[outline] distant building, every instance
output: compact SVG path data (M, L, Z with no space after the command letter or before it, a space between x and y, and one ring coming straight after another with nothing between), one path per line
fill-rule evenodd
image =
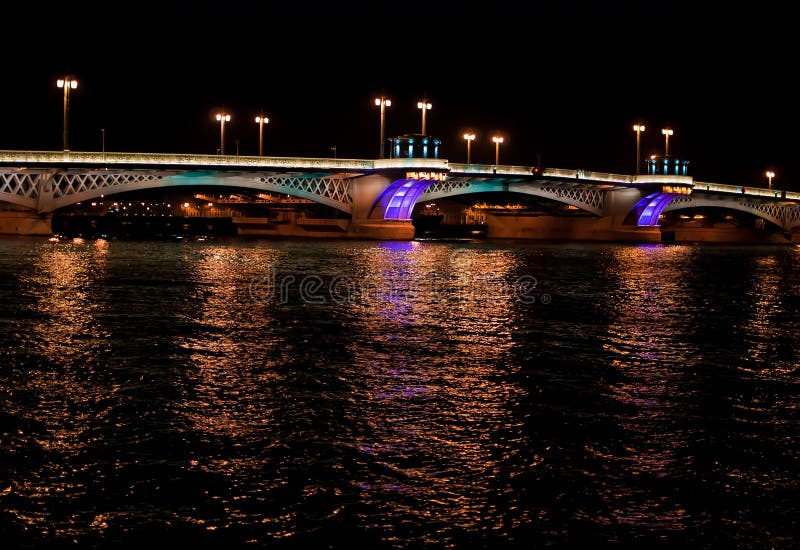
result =
M677 159L672 157L658 156L653 155L647 161L647 173L650 175L675 175L684 176L688 175L688 167L689 161Z
M429 158L438 159L441 140L430 136L419 134L406 134L404 135L389 139L390 144L391 158Z

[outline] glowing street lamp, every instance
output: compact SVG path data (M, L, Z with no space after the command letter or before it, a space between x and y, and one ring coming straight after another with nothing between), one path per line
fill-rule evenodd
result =
M426 135L426 111L432 109L432 104L426 100L418 102L417 107L422 110L422 135Z
M385 136L384 132L385 124L385 108L391 106L391 100L382 96L374 100L375 105L380 107L380 141L379 158L383 159L384 157Z
M230 114L222 113L218 113L216 116L216 120L220 122L220 154L224 156L224 135L225 123L231 120Z
M662 133L665 137L665 157L669 157L669 137L674 133L672 129L662 129L661 131Z
M470 150L471 142L475 140L476 136L474 133L465 133L462 137L466 140L467 146L467 164L470 164Z
M68 114L70 90L77 88L78 83L77 80L66 77L63 79L57 79L57 88L63 88L64 92L63 99L63 151L69 151L68 144Z
M773 171L768 171L766 172L766 176L768 179L768 188L771 190L773 187L772 180L775 176L775 172Z
M495 158L495 165L499 165L499 148L500 144L504 142L504 138L499 136L494 136L493 135L492 140L495 144L496 153Z
M633 125L633 129L636 133L636 159L635 174L639 176L640 168L640 134L645 131L645 125L640 124Z
M255 121L259 126L259 156L263 156L263 125L269 123L269 118L261 115L255 117Z

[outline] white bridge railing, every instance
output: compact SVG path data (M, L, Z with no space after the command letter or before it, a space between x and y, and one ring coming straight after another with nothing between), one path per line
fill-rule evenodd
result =
M694 190L737 194L758 196L762 196L772 198L780 198L784 197L788 200L800 200L800 193L796 192L786 191L784 196L782 190L730 185L705 182L694 182Z

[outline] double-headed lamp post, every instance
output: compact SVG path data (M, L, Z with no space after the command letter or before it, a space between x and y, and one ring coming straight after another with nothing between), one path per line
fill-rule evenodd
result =
M422 127L421 131L422 135L426 135L426 111L432 109L432 104L426 100L418 102L417 107L422 110Z
M771 190L773 187L772 181L775 176L775 172L770 170L766 172L766 176L768 179L768 188Z
M496 153L495 156L495 165L499 165L499 146L504 142L504 138L500 136L494 136L493 135L492 140L495 144Z
M636 124L632 126L635 133L636 131L636 157L635 174L639 176L640 170L640 134L645 131L645 126L641 124Z
M674 133L672 129L667 128L661 130L662 133L665 137L665 158L669 156L669 137Z
M57 88L63 88L63 151L69 151L68 144L68 118L69 98L70 90L77 88L78 83L77 80L67 77L63 79L57 79Z
M469 133L463 133L463 137L466 141L467 145L467 164L470 164L471 142L475 140L476 136L474 133L467 132Z
M384 156L385 142L385 135L384 131L385 127L385 108L391 106L391 100L383 96L374 100L375 105L380 107L380 139L379 158L383 159L385 155Z
M223 155L225 154L224 149L224 135L225 123L231 120L230 114L224 113L217 113L215 119L220 122L220 154Z
M255 121L259 126L259 156L263 156L263 128L264 124L269 124L269 118L261 115L255 117Z

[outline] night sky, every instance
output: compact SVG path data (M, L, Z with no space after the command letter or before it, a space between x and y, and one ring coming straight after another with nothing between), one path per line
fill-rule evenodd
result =
M295 3L277 9L273 3L232 2L107 2L105 10L67 2L63 7L5 6L1 95L5 109L0 135L1 149L59 150L62 146L62 92L54 86L57 78L70 74L80 80L70 102L70 149L100 151L104 127L108 151L215 153L219 145L219 125L212 116L222 108L234 117L226 128L226 152L257 155L258 127L252 119L262 111L272 120L265 128L265 154L280 156L332 156L332 145L340 158L377 158L379 149L379 110L372 102L380 94L393 99L386 115L386 137L421 131L421 113L415 103L426 97L434 106L427 116L427 132L442 139L441 156L457 163L467 160L463 131L471 128L479 136L472 146L472 162L494 162L493 132L504 134L500 163L633 173L635 160L634 122L643 122L642 157L665 152L661 128L671 127L670 155L690 161L690 174L700 181L766 186L765 169L776 170L775 187L800 190L796 129L798 125L797 49L790 14L758 4L739 12L726 3L711 13L707 5L690 8L664 3L647 9L561 2L556 9L533 3L485 2L476 9L461 3L383 3L355 8L332 2L322 5Z

